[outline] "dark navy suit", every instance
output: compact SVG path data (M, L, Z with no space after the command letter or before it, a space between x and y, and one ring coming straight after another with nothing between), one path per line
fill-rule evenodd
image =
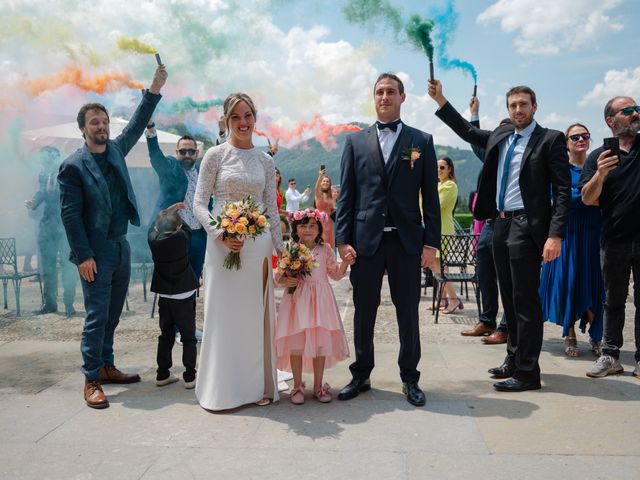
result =
M61 214L70 248L70 260L77 265L93 257L97 266L97 274L91 283L81 278L86 314L82 337L81 348L84 363L81 370L89 380L99 379L99 369L106 364L113 365L113 337L124 304L130 276L130 248L125 235L111 236L109 230L113 215L124 214L133 225L140 226L140 220L135 196L125 161L125 157L139 139L161 96L146 92L141 103L121 135L107 143L107 160L125 196L126 212L112 212L111 196L105 176L86 144L66 159L60 167L58 178L61 195Z
M419 333L420 265L423 246L440 247L440 210L437 189L437 175L435 151L431 135L413 128L403 125L386 165L380 149L376 126L373 125L347 137L341 163L341 187L336 220L336 244L350 244L357 251L357 261L351 268L350 280L353 286L354 309L354 339L356 358L350 369L354 378L367 379L374 366L373 334L383 276L387 271L392 300L395 306L400 338L400 351L398 361L403 382L418 381L420 375L417 368L421 353ZM420 157L412 167L407 159L409 148L420 149Z

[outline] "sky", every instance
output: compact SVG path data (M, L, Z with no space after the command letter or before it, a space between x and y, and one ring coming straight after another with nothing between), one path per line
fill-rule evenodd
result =
M404 122L433 134L437 145L467 146L434 116L436 106L426 93L428 65L425 53L415 48L383 21L360 24L350 23L342 11L348 0L305 1L285 0L165 0L131 2L123 0L2 0L0 10L0 147L20 150L20 132L74 119L79 106L88 101L102 101L113 114L129 115L140 97L139 86L149 85L155 66L154 56L120 48L118 40L137 40L158 50L169 72L158 117L167 125L173 120L185 122L195 133L216 136L219 99L239 90L252 95L258 107L258 128L290 145L304 137L339 132L328 127L353 122L374 122L372 85L379 72L392 71L401 75L408 93L402 112ZM474 65L478 76L478 94L481 104L481 125L493 129L506 114L504 93L512 86L525 83L536 91L538 99L537 121L543 126L562 130L575 121L586 124L594 136L594 149L609 133L601 114L606 101L617 94L640 98L640 57L637 53L640 1L634 0L442 0L422 1L362 0L398 10L404 20L413 12L430 19L449 6L457 17L445 46L448 57L466 61ZM435 42L435 75L443 84L445 94L460 111L468 115L468 105L474 82L468 72L442 68L438 60L444 49ZM188 110L183 100L210 101L201 111Z

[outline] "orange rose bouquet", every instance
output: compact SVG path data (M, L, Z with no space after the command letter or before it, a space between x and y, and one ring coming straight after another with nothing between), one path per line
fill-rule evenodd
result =
M290 242L285 248L282 253L282 257L278 263L278 272L286 276L299 279L311 273L312 269L318 267L318 263L316 262L310 249L302 243ZM288 287L288 293L293 294L297 287Z
M224 204L219 215L214 219L210 223L213 227L222 231L223 239L234 238L249 238L254 239L265 232L269 226L266 209L262 209L259 203L254 200L250 195L244 199L239 201ZM228 269L233 269L237 270L241 268L240 252L229 252L225 258L223 266Z

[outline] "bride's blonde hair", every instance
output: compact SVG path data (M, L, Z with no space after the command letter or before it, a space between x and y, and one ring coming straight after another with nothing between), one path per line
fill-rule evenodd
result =
M257 111L254 103L250 97L247 94L238 92L230 94L224 101L223 105L225 120L228 130L229 126L229 115L235 108L239 103L244 101L249 107L255 119L257 119Z

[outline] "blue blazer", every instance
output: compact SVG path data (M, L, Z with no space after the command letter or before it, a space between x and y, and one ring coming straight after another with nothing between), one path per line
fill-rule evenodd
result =
M79 264L90 258L95 257L101 250L107 238L112 211L110 197L106 180L86 144L72 154L61 164L58 175L61 203L61 215L70 247L70 259L74 264ZM109 140L107 145L108 159L115 171L121 178L126 189L129 205L128 212L129 220L133 225L140 226L140 220L135 196L125 161L125 157L141 136L161 96L147 91L130 121L121 134L113 140Z
M337 205L336 228L336 244L351 244L359 255L372 256L380 245L386 221L386 215L390 213L406 254L420 254L424 245L439 248L441 227L439 202L437 188L438 181L434 145L431 135L404 124L386 166L379 145L375 124L347 137L341 162L341 189ZM420 149L420 157L411 168L409 161L404 159L410 148Z
M188 180L183 167L175 157L171 156L165 156L160 148L157 136L151 138L147 138L147 143L151 164L159 179L160 192L150 223L153 223L158 212L178 202L184 201L188 186ZM199 166L193 167L199 169Z

